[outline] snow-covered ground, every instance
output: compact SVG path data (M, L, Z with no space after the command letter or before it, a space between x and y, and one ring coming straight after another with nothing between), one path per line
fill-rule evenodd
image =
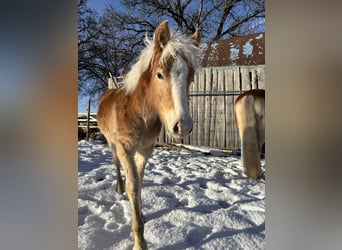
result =
M148 245L149 249L194 249L265 249L265 180L249 180L243 173L240 157L208 148L189 147L192 150L169 150L161 148L156 148L146 167L142 191L143 212L146 221L144 235ZM115 192L116 182L116 172L112 160L111 154L106 144L99 141L82 141L78 142L78 193L78 249L132 249L133 242L131 230L131 212L127 194L120 195ZM262 161L263 169L266 162Z

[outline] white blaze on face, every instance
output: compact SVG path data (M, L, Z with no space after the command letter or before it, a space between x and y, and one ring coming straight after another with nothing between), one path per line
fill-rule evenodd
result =
M172 66L170 74L171 78L172 90L172 95L175 109L172 116L169 121L169 126L175 126L179 121L181 125L182 134L188 132L192 127L192 119L189 113L187 98L187 81L189 72L187 63L179 56L175 58ZM172 129L174 128L169 128Z

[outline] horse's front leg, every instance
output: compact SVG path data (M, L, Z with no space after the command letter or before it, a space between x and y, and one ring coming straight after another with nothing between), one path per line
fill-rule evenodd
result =
M144 236L144 221L142 216L141 207L141 184L139 176L139 172L134 158L134 154L133 150L128 150L121 144L117 144L117 154L120 161L125 171L126 179L126 191L128 195L130 201L132 212L132 230L134 238L134 245L133 250L143 250L147 249L147 245Z
M117 182L116 191L120 194L122 194L124 191L123 182L120 170L121 166L120 162L117 155L116 148L115 144L113 143L109 143L109 146L111 150L112 154L113 162L116 167L117 178Z
M140 196L141 190L141 186L139 185L139 181L136 177L131 178L128 173L127 175L126 184L126 191L128 195L131 204L132 210L132 230L134 238L134 245L133 249L136 250L140 250L147 249L147 245L145 240L144 237L144 220L142 215L141 204L141 200Z
M144 147L140 148L138 148L134 156L134 160L136 164L138 172L139 180L139 185L142 187L143 180L144 176L145 166L152 153L154 148L154 144L152 144L149 148L145 143ZM139 194L140 204L142 204L141 193L141 188L140 189ZM142 212L141 214L141 215L145 223L145 219Z

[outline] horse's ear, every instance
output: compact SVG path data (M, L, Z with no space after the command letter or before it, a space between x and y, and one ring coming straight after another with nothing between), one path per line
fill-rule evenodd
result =
M197 46L201 45L200 44L201 37L200 33L200 29L198 28L196 28L196 30L194 34L192 35L192 39L195 40Z
M154 39L156 48L160 48L163 49L169 41L170 39L170 33L168 25L168 20L164 21L157 27L157 28L155 32Z

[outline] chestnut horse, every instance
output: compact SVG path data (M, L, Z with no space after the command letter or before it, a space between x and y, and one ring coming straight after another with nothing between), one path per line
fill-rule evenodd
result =
M195 70L198 66L197 58L200 35L198 30L190 37L174 32L169 32L168 21L164 21L157 28L154 34L153 40L145 39L146 48L142 51L138 60L132 67L130 72L126 76L124 86L118 89L109 89L101 96L97 118L100 129L104 135L112 152L113 161L117 169L117 193L124 193L123 181L120 172L120 166L122 166L126 177L125 185L132 211L132 230L134 238L134 244L133 249L148 249L144 236L144 220L142 214L141 190L145 166L153 151L155 143L163 125L169 135L175 138L182 138L190 133L192 129L192 120L188 107L188 98L189 84L193 82Z
M254 89L245 92L238 97L235 102L235 118L239 133L242 151L242 162L245 174L249 177L255 179L263 177L261 169L260 158L261 148L265 141L265 90L261 89Z

